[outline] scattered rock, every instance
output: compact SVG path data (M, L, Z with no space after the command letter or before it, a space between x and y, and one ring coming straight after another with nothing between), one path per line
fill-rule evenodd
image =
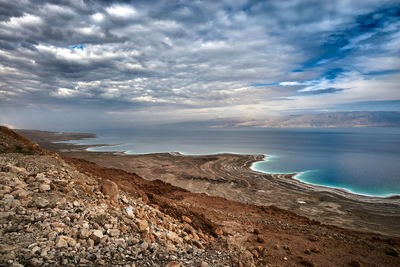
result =
M67 246L75 247L76 243L76 241L72 238L67 236L61 235L56 238L55 245L58 248L63 248L69 247Z
M100 243L102 238L103 238L103 234L101 230L94 230L90 237L90 239L94 241L94 244L96 244Z
M120 235L120 230L118 229L110 229L108 230L107 231L108 235L112 236L110 237L115 237Z
M8 220L14 215L10 212L1 211L0 214L0 221L4 221L4 223L8 221Z
M36 180L41 183L44 183L49 184L50 182L50 181L46 176L44 173L38 173L36 176Z
M79 231L79 237L83 239L87 239L91 234L91 230L90 230L86 228L81 228Z
M295 265L314 266L312 252L319 253L319 248L305 249L303 255L312 259L300 257L296 259L293 254L297 249L297 245L291 245L292 251L286 245L291 241L278 235L292 226L286 220L286 215L276 221L269 221L272 230L276 222L278 232L276 236L268 236L270 228L253 229L247 225L244 232L237 233L233 232L230 222L217 222L207 217L212 224L208 225L198 218L195 210L191 213L190 206L175 213L167 210L182 207L172 203L162 207L150 197L139 198L144 192L119 192L117 185L111 181L98 179L79 172L64 162L60 163L51 156L0 155L0 253L0 266L8 266L21 267L20 262L28 266L52 266L56 265L73 266L103 265L108 266L136 266L158 266L181 266L229 266L234 261L239 266L269 266L270 262L281 261L281 265ZM303 225L306 239L314 242L323 239L334 238L340 242L346 236L327 229L327 233L316 231L307 225ZM382 252L398 258L396 243L389 243L395 248L382 249L383 243L372 253L377 253L389 263L396 262L396 258L385 256ZM262 245L255 242L264 243L267 237L277 243L274 250L269 249L274 243ZM355 260L344 263L353 266L362 266L361 262ZM214 222L224 226L225 233L221 227L209 232L210 227L214 227ZM333 247L312 243L326 252ZM353 240L344 240L351 245ZM166 209L170 215L163 213ZM182 214L193 214L189 217ZM222 237L214 240L214 236Z
M100 189L103 194L109 196L111 201L112 200L114 203L118 203L118 186L113 182L109 180L104 180L101 185L101 187Z
M50 203L49 201L43 198L39 197L38 197L33 200L34 205L38 208L46 208Z
M126 196L124 195L121 196L121 201L126 204L130 203L129 202Z
M320 253L320 249L316 247L312 247L314 248L311 248L311 251L315 253Z
M16 174L21 172L25 173L26 171L26 169L24 168L19 167L15 166L9 166L8 169L8 171Z
M142 252L147 250L149 246L150 245L146 242L143 242L139 247Z
M179 262L176 261L172 261L170 262L165 266L168 267L182 267L182 264Z
M178 243L179 241L179 237L176 233L172 232L168 232L167 234L167 238L172 241Z
M22 189L19 189L13 192L12 193L13 196L18 199L25 199L29 194L26 190Z
M38 246L36 246L31 249L31 254L33 255L40 251L40 247Z
M90 263L90 261L84 258L80 258L80 262L79 260L80 264L86 264Z
M38 267L43 265L43 261L37 258L32 258L31 260L30 258L29 264L30 262L30 266L34 267Z
M18 246L14 245L0 245L0 253L4 254L5 253L12 251L18 248Z
M41 184L39 188L39 191L42 192L46 192L51 190L51 188L49 184Z
M259 254L257 250L254 249L250 251L255 258L258 258L259 256Z
M95 242L90 238L88 239L87 240L87 246L89 247L93 247L95 244Z
M134 210L132 206L128 206L125 210L127 214L128 217L131 218L135 218Z
M66 247L64 248L68 247L68 243L67 240L60 236L58 237L57 238L55 244L56 247L59 248Z
M188 217L183 215L182 217L182 221L190 224L191 222L192 224L192 220Z
M214 233L217 237L221 237L223 234L223 230L220 228L216 228L214 232Z
M137 225L139 229L140 232L145 232L148 226L148 222L145 220L140 219L136 219Z
M303 257L302 256L299 262L301 264L305 266L312 267L316 266L314 264L314 263L311 262L311 260Z

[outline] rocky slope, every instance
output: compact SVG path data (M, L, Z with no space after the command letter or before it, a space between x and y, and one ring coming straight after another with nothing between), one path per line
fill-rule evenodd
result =
M42 149L25 138L4 128L0 128L0 180L0 266L55 266L59 265L80 266L237 266L400 266L399 250L400 240L386 236L351 231L319 223L275 207L255 206L190 192L159 181L145 181L135 174L116 169L102 167L82 159L62 158L57 154Z
M230 256L216 250L209 252L205 251L205 245L212 237L192 227L190 218L183 216L179 219L173 218L145 202L140 197L135 198L119 190L116 184L110 181L93 178L79 172L56 155L37 155L45 152L37 150L32 156L21 153L0 153L0 255L0 266L20 266L24 265L37 266L69 265L158 266L179 266L183 264L187 266L214 264L218 265L231 261ZM1 135L1 145L9 147L21 146L17 136L10 136L3 131Z

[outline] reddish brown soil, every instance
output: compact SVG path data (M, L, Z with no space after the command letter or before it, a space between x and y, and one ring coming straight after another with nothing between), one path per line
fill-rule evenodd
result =
M28 154L44 154L47 152L42 149L36 144L24 136L18 133L3 126L0 126L0 133L2 133L0 141L0 152L5 153L12 153L14 152ZM6 139L8 140L1 140Z
M393 256L400 248L400 240L387 238L377 235L346 230L332 226L324 225L273 206L267 207L262 207L226 200L222 198L193 193L160 181L146 181L135 174L116 169L102 167L90 162L81 159L65 158L67 162L75 166L82 172L105 179L109 179L115 182L121 190L128 192L136 197L140 197L174 217L179 218L184 215L192 219L194 226L215 236L214 246L219 249L228 249L232 244L248 248L260 266L270 265L289 266L359 266L400 266L400 257ZM218 235L222 233L222 238Z
M94 163L84 160L64 157L64 160L82 172L100 179L108 179L115 182L120 189L157 207L168 214L178 219L185 215L191 219L194 227L212 235L216 238L210 241L208 249L223 250L234 249L240 247L247 249L247 254L254 258L258 266L387 266L400 266L400 259L398 253L400 249L400 239L342 229L338 227L326 225L288 211L272 206L258 206L228 200L203 194L193 193L160 181L151 181L145 180L135 174L118 169L102 167ZM13 138L20 140L28 150L32 150L36 145L18 135L9 135ZM242 250L237 257L242 257L246 253Z

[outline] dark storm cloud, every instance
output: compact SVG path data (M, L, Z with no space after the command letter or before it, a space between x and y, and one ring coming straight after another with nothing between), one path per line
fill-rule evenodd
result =
M0 0L0 103L2 107L22 106L37 109L41 107L70 110L77 106L86 107L104 112L129 112L143 109L157 116L165 111L190 117L196 112L205 116L241 114L250 107L254 117L269 111L310 109L317 108L314 103L333 105L347 103L359 98L365 102L377 97L381 100L400 99L394 84L398 79L400 30L398 1L379 1L375 0L357 1L187 1L8 1ZM315 97L323 97L333 93L335 98L315 102ZM381 89L379 95L374 95L373 90L378 83ZM383 72L387 75L372 75ZM249 86L260 83L264 86Z

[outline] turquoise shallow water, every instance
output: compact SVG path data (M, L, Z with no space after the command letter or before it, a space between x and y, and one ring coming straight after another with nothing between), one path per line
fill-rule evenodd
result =
M252 154L264 154L268 156L266 160L254 164L252 168L259 171L271 173L300 173L296 178L308 183L345 189L352 192L365 195L382 196L400 194L400 128L367 128L345 129L184 129L152 128L154 129L116 129L94 130L98 138L79 141L79 143L90 144L121 144L117 146L92 148L93 151L126 151L130 153L179 152L186 154L210 154L226 152Z

